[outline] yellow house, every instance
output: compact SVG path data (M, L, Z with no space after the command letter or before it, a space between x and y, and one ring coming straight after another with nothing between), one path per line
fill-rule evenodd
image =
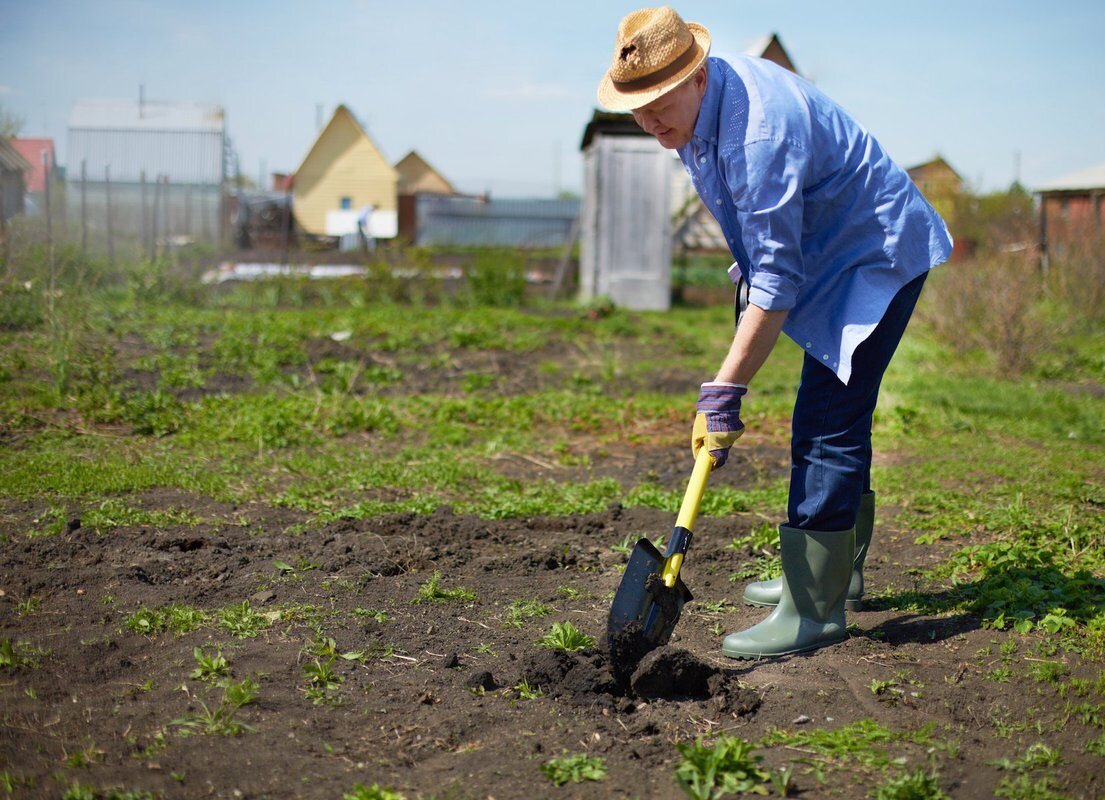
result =
M327 215L337 211L353 212L369 205L376 211L397 215L397 192L398 174L348 109L340 104L314 143L294 175L293 192L296 221L307 233L319 235L330 235L334 232L327 229Z
M402 159L394 166L399 174L399 195L406 195L423 193L453 195L456 191L450 182L427 162L420 154L413 150Z

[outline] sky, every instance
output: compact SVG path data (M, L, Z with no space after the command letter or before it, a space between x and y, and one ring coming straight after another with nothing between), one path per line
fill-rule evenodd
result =
M547 3L438 0L265 0L0 0L0 108L24 120L22 135L54 138L59 162L65 165L67 118L78 99L137 98L142 85L147 99L223 105L242 173L256 180L274 171L293 172L309 150L319 128L339 103L351 109L392 164L414 149L463 191L542 198L582 188L582 132L596 107L595 90L612 57L618 21L637 4L604 0L556 0ZM1105 161L1105 45L1105 4L1098 0L942 0L819 2L812 0L690 0L674 5L684 18L709 27L717 57L740 53L761 36L777 32L800 72L852 113L907 168L941 154L977 192L1004 190L1016 179L1029 188Z

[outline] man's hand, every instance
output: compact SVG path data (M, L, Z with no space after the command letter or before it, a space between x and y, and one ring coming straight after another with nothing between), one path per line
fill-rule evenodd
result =
M740 384L720 382L708 382L701 385L692 432L692 451L696 458L703 445L708 448L714 470L721 467L727 459L729 449L744 432L744 425L740 419L741 398L747 393L747 387Z

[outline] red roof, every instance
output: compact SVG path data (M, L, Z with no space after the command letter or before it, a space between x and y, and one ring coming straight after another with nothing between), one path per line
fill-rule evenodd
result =
M55 164L55 153L53 140L48 138L16 138L10 140L11 146L33 166L33 172L27 177L26 186L26 191L32 193L41 193L45 191L45 174L43 166L42 151L46 150L48 154L48 161L52 169Z

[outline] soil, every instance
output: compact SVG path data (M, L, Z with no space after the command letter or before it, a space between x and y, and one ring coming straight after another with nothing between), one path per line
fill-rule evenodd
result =
M102 535L80 523L84 508L68 508L69 525L55 536L28 537L45 504L0 500L0 635L31 663L0 669L0 786L16 797L58 797L74 783L170 798L340 798L357 784L387 786L413 798L682 798L673 776L680 744L725 733L755 740L770 732L833 729L870 718L896 732L934 724L937 737L956 745L939 753L940 786L952 798L990 798L1008 773L990 762L1019 756L1037 740L1061 749L1065 760L1052 773L1071 798L1105 794L1105 760L1083 750L1090 728L1069 722L1053 691L1026 677L1030 640L1022 637L1010 683L987 677L999 664L998 635L970 615L928 616L896 609L879 595L905 591L938 592L916 576L948 554L940 545L920 546L896 524L894 508L882 508L867 567L867 610L849 614L850 638L837 646L777 660L731 661L720 654L721 637L760 621L768 611L739 604L742 584L729 578L755 555L727 544L763 522L755 516L701 517L681 576L694 594L666 646L628 656L605 649L607 616L626 556L610 547L630 537L666 535L675 520L665 511L615 506L596 514L495 520L438 512L337 520L319 529L298 512L264 504L234 506L169 490L127 498L145 510L189 509L200 525L122 526ZM635 448L629 458L609 457L573 470L516 458L493 465L515 477L567 480L612 476L632 485L644 475L670 490L682 487L691 466L685 446ZM804 797L864 797L883 776L859 764L778 746L761 752L771 770L794 763L793 791ZM240 639L213 623L184 634L141 635L124 624L134 612L178 603L213 612L246 601L271 623L256 636ZM253 676L258 699L233 713L248 729L235 736L204 735L177 722L220 707L224 691L193 677L196 647L223 652L235 682ZM713 482L737 486L787 472L786 450L752 432ZM550 759L576 752L604 758L607 778L555 788L538 769ZM596 640L596 646L567 655L537 645L554 621L569 621ZM417 603L419 589L437 572L442 588L472 590L475 601ZM327 663L329 639L337 685L313 698L304 668ZM509 626L509 606L520 599L548 604L553 613ZM891 751L910 770L928 766L931 755L918 745L894 744ZM1096 681L1100 666L1067 657L1070 675ZM893 689L876 694L872 682L892 682ZM707 604L732 603L716 614Z

